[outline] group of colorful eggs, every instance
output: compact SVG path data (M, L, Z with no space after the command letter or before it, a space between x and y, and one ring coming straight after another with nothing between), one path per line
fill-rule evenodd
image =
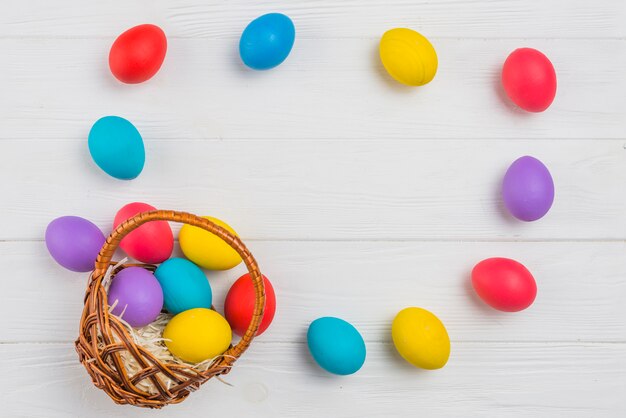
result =
M144 167L145 152L140 134L131 122L116 116L106 116L95 123L89 135L89 150L96 164L111 176L121 179L131 179L137 177ZM546 110L554 100L557 85L555 69L549 59L539 51L529 48L521 48L512 52L504 63L501 78L504 89L513 102L527 111L538 112ZM121 34L112 45L109 56L109 67L114 76L122 82L133 84L144 82L156 74L164 61L167 49L167 40L163 31L155 25L143 24L132 28ZM434 48L427 38L410 29L396 28L383 33L379 47L380 57L385 70L398 82L411 86L419 86L429 83L435 76L438 66L438 58ZM295 27L290 18L280 13L271 13L259 17L251 22L242 33L239 44L239 51L242 62L254 70L266 70L278 66L289 56L295 41Z
M142 226L125 237L120 246L131 257L143 263L157 265L154 271L141 267L127 267L116 273L108 290L108 299L112 312L134 327L149 325L164 310L174 315L163 331L163 337L170 352L184 361L196 363L221 355L231 343L232 331L241 336L250 324L255 298L253 285L247 274L234 283L225 300L224 317L211 309L213 297L210 285L201 267L210 270L227 270L242 262L239 255L220 239L201 229L186 225L181 229L179 239L182 252L187 258L171 258L174 243L172 231L167 222L156 222ZM426 369L439 369L447 363L450 352L450 341L445 326L434 314L422 308L410 307L399 312L391 325L392 339L399 354L412 365ZM133 179L141 173L145 162L145 152L141 135L131 122L116 116L108 116L96 121L89 134L89 150L96 164L109 175L119 179ZM510 54L503 66L502 81L504 89L513 102L527 111L540 112L548 108L556 95L556 74L548 58L537 50L522 47ZM478 263L472 271L472 285L481 299L496 310L513 312L525 309L534 301L537 289L533 276L522 264L507 258L490 258ZM366 348L362 335L349 323L336 317L321 317L310 324L307 335L308 347L315 361L326 371L342 375L355 373L365 364ZM131 84L144 82L157 74L165 58L167 46L165 34L156 26L147 24L131 28L117 38L110 50L109 65L112 73L120 81ZM506 207L513 216L524 221L534 221L544 216L553 204L554 183L546 166L534 157L524 156L512 163L503 179L502 196ZM398 28L385 32L380 42L380 57L385 70L398 82L411 86L419 86L429 83L437 73L438 59L432 44L422 35L410 29ZM244 64L255 70L267 70L280 64L289 56L295 40L295 28L290 18L277 12L254 19L241 34L239 53ZM105 240L101 231L89 221L76 217L63 217L52 221L46 232L46 243L51 254L58 263L73 271L91 271L97 255ZM271 283L264 277L267 299L264 316L257 335L266 330L274 316L276 300ZM115 218L114 227L133 215L155 208L141 203L133 203L122 208ZM234 233L222 220L210 219Z
M511 53L504 63L502 74L502 81L505 91L514 102L524 109L533 112L541 112L549 107L556 94L556 74L551 62L543 53L531 48L520 48ZM166 57L167 41L162 29L154 25L146 24L131 28L118 37L111 49L109 57L109 65L114 76L124 83L140 83L149 79L157 73ZM427 38L413 30L405 28L395 28L384 33L380 41L379 50L382 63L389 74L400 83L411 86L419 86L429 83L435 76L438 66L438 58L434 48ZM241 59L246 66L256 70L267 70L280 65L289 55L293 47L295 39L295 26L288 16L278 13L270 13L259 17L248 24L241 36L239 44L239 51Z
M143 225L125 237L119 247L135 260L156 267L152 269L136 266L125 267L115 274L109 287L107 300L111 311L132 327L144 327L155 321L163 310L174 315L163 330L164 342L171 353L185 362L197 363L214 358L225 352L231 343L233 332L242 337L251 322L255 303L255 290L248 274L241 276L229 290L224 303L224 317L212 309L213 295L209 281L200 267L210 270L228 270L242 262L240 256L221 239L202 229L187 224L182 227L179 234L180 249L187 258L171 257L174 246L173 232L167 222L159 221ZM411 307L399 312L393 322L391 331L393 342L401 356L414 366L426 369L439 369L447 363L450 352L450 341L445 327L435 315L423 308ZM536 295L536 283L530 272L518 262L503 258L491 258L478 263L472 271L472 283L478 295L491 306L502 311L520 311L531 305ZM312 322L308 328L307 339L310 353L320 366L331 373L345 375L355 373L364 365L366 354L365 343L360 333L349 323L336 317L322 317ZM54 220L47 227L44 240L51 255L61 266L76 272L87 272L93 270L96 258L105 241L103 232L89 220L74 216L65 216ZM265 311L256 335L263 334L273 320L276 308L276 297L270 281L263 275L266 295ZM139 213L156 210L148 204L136 202L122 207L114 217L113 228ZM207 218L236 235L230 226L218 219Z
M445 327L438 317L429 311L418 307L409 307L400 311L393 320L391 327L391 336L396 350L406 361L416 367L431 370L442 368L448 361L450 353L450 339ZM483 301L495 309L506 312L520 311L530 306L535 299L537 291L535 279L525 266L514 260L506 258L489 258L478 263L473 269L471 275L472 286ZM342 319L331 317L316 319L309 327L307 337L310 352L317 363L327 371L341 375L356 373L365 363L366 351L364 339L354 326Z
M255 292L253 284L248 274L241 276L230 288L224 302L224 318L213 309L213 294L210 283L201 267L210 270L227 270L236 266L242 261L238 253L222 240L203 229L188 225L182 227L178 237L181 250L186 258L171 257L174 247L174 236L171 228L165 220L144 224L129 234L120 242L120 248L129 256L145 265L156 266L152 269L136 266L125 267L115 274L108 288L107 300L112 314L119 317L132 327L143 327L155 321L163 310L174 315L163 330L163 337L166 345L172 354L187 362L197 363L223 354L232 342L232 332L241 336L245 333L252 318L255 302ZM48 226L45 236L46 245L53 258L64 267L73 271L84 272L93 270L96 258L105 241L105 236L97 226L82 217L66 216L54 220ZM265 311L257 335L261 334L268 328L274 317L276 306L275 293L269 280L263 275L266 295ZM128 204L118 211L113 223L114 228L135 215L156 209L148 204L137 202ZM206 217L211 221L235 234L230 226L216 218Z

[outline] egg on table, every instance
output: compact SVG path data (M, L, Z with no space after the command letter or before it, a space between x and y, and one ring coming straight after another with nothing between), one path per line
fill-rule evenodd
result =
M240 256L236 251L220 238L201 228L186 224L182 226L179 235L179 242L182 251L187 258L196 264L210 270L228 270L240 264L242 260ZM205 218L236 235L236 232L226 223L216 218L206 216Z
M109 288L107 298L109 306L113 306L112 314L120 317L130 325L134 327L142 327L154 321L162 310L163 304L163 294L159 283L151 272L141 267L127 267L118 272L114 277Z
M131 28L120 35L115 41L110 49L109 58L109 66L112 73L118 80L125 83L134 84L143 82L153 77L161 67L166 55L167 47L167 39L162 29L155 25L151 24L143 24Z
M384 33L380 41L379 48L380 58L384 67L391 77L403 84L410 86L421 86L431 82L437 72L438 64L438 60L436 52L434 48L427 38L413 30L405 28L395 28Z
M212 305L212 291L209 283L203 271L197 266L188 260L181 258L170 258L158 266L154 274L161 286L163 292L165 309L171 313L176 314L194 308L205 308L210 309Z
M242 276L233 284L229 290L225 300L224 309L225 316L234 331L238 335L243 336L249 325L252 319L256 300L256 294L254 284L249 273ZM265 307L262 319L256 334L257 336L262 334L270 325L274 317L276 308L276 297L273 287L267 277L263 275L263 279L265 292Z
M315 320L309 325L307 336L307 342L309 350L313 358L318 365L325 370L331 373L339 375L349 375L358 371L364 364L366 357L366 347L363 339L361 335L354 326L342 319L334 317L323 317Z
M545 216L550 209L553 203L555 194L554 182L550 173L546 166L536 158L529 156L524 156L513 162L505 174L502 186L502 195L506 207L511 214L518 219L525 221L535 221Z
M126 180L134 179L142 172L145 162L145 152L144 145L141 135L132 123L122 117L114 116L105 116L95 122L89 133L88 145L91 156L95 163L107 174L117 179Z
M530 112L543 112L551 105L556 95L557 85L556 72L550 60L540 51L530 48L518 48L507 57L502 70L502 82L505 92L513 102L523 109Z
M240 56L245 65L256 70L266 70L277 66L283 62L291 52L295 38L295 28L293 22L288 16L278 13L269 13L261 16L250 22L241 35L239 47Z
M401 356L409 363L416 367L429 370L440 369L447 363L450 355L450 340L446 328L437 316L427 310L416 307L410 307L404 309L397 314L392 323L392 337L394 345Z
M536 282L529 270L522 264L512 259L495 257L483 260L474 267L471 274L472 285L477 294L485 303L498 310L508 312L516 312L526 309L534 302L537 292Z
M120 244L120 248L133 258L141 262L151 264L157 264L166 260L171 256L174 245L174 239L172 230L168 222L164 221L151 221L142 225L124 237ZM114 227L117 228L121 223L134 216L140 213L145 212L155 211L156 208L148 204L140 202L134 202L126 205L118 211L114 219Z
M52 221L48 226L45 233L45 243L50 254L56 262L67 269L77 272L88 272L94 269L96 259L105 241L105 237L101 230L93 223L83 218L75 216L63 216Z
M166 346L173 355L189 363L198 363L221 355L229 348L232 338L232 332L228 323L223 317L213 310L202 308L196 308L179 313L170 320L163 331L163 336Z

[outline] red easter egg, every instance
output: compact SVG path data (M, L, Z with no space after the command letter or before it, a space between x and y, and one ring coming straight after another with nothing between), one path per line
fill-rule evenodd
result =
M547 109L555 98L557 86L556 74L553 66L549 59L540 51L530 48L520 48L512 52L505 61L502 71L502 82L504 89L511 100L521 108L530 112L541 112Z
M490 258L482 261L475 266L471 274L472 284L476 292L485 303L496 309L507 312L516 312L528 308L536 298L537 288L535 280L527 268L515 260L504 258Z
M173 250L174 242L173 233L169 224L165 221L155 221L144 224L135 230L129 233L120 243L120 248L125 251L128 255L140 262L151 264L158 264L170 258ZM144 203L136 202L125 205L116 214L114 221L114 228L126 220L140 213L157 210L152 206Z
M231 287L226 297L224 308L225 317L231 326L232 330L238 335L243 336L249 325L252 319L255 302L255 292L254 285L249 274L245 274L238 279ZM266 303L263 317L256 335L261 335L269 326L273 320L276 308L276 299L274 290L268 279L263 275L266 297Z
M116 78L124 83L133 84L144 82L154 76L160 68L164 60L167 49L167 40L163 31L157 26L150 24L143 24L129 29L120 35L115 41L110 49L109 58L109 66L111 71Z

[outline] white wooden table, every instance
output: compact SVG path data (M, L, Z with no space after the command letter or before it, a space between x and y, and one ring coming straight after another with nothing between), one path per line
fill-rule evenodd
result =
M472 1L336 0L263 1L241 0L128 1L24 0L4 3L0 17L0 416L9 417L314 417L448 416L453 417L624 417L626 413L626 3L622 0L476 0ZM145 201L156 206L218 216L233 225L250 246L277 290L279 308L272 328L257 340L226 379L233 388L213 380L183 403L157 412L117 406L92 386L73 349L87 277L62 270L48 256L42 238L49 220L70 213L90 218L106 231L117 209L129 201ZM398 310L413 305L433 310L445 323L452 338L452 355L446 368L433 372L415 370L399 359L390 342L390 321ZM505 100L499 87L499 70L508 53L521 45L539 48L553 60L560 88L553 106L543 114L524 114ZM523 262L535 274L539 290L535 305L520 314L502 314L486 308L476 299L468 283L471 266L489 256L507 256ZM130 182L115 181L96 168L88 155L86 136L94 120L113 113L135 122L147 146L147 164L140 178ZM515 158L528 154L538 157L550 168L556 183L556 202L546 218L529 224L513 221L503 210L497 191L504 171ZM407 89L388 79L377 57L378 38L386 29L407 25L431 37L441 63L435 81L421 89ZM304 337L309 321L324 315L337 315L354 323L367 340L368 356L362 371L348 378L324 374L309 358ZM108 72L107 54L114 37L132 25L150 22L162 26L170 39L166 63L153 80L137 86L120 85ZM238 62L237 39L250 19L273 10L291 15L297 28L297 42L287 62L270 72L250 72ZM236 272L209 275L219 306Z

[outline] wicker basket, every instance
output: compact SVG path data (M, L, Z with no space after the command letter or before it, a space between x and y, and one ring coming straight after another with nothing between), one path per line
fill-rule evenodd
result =
M253 339L261 321L265 304L265 292L262 277L255 259L239 238L207 219L183 212L157 210L136 215L119 225L107 239L98 256L87 287L78 338L75 343L79 359L90 375L96 387L101 388L118 404L129 404L142 407L157 408L183 401L189 394L211 378L228 373L234 363L248 347ZM206 370L200 371L190 365L174 362L162 362L146 349L136 344L126 326L116 317L110 314L103 280L112 263L112 258L122 238L143 224L152 221L170 221L192 225L203 229L217 236L233 248L242 258L254 283L256 296L253 318L247 330L239 342L213 361ZM123 356L132 356L140 366L140 371L130 376L123 363ZM146 378L157 393L150 393L136 386ZM169 385L164 384L164 375L171 381Z

